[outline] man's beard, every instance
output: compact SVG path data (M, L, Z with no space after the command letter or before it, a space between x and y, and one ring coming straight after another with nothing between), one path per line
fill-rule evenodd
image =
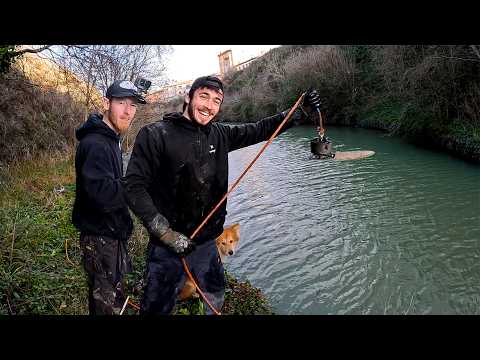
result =
M120 119L119 118L114 120L113 119L109 117L110 118L110 122L114 128L116 132L120 135L125 135L128 130L131 122L127 122ZM111 114L107 114L110 115L111 117Z
M117 131L120 135L122 135L126 134L129 128L130 124L131 123L125 124L125 122L124 121L120 121L120 120L115 124L114 125Z
M197 119L194 114L194 112L192 103L191 101L188 105L187 109L189 117L192 122L196 122L197 124L202 125ZM213 121L215 118L214 116L209 122Z
M188 106L187 110L188 108L188 114L190 118L191 121L193 122L193 121L198 123L198 122L194 116L193 105L192 107L192 102L189 102Z

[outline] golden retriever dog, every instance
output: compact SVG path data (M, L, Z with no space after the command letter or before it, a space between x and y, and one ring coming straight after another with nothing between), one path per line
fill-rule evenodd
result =
M233 255L236 250L240 237L240 226L238 223L229 226L225 228L221 235L216 239L216 244L222 263L223 263L226 257ZM187 299L192 296L197 297L199 296L196 291L195 287L191 280L187 277L185 284L178 297L179 300L182 301Z

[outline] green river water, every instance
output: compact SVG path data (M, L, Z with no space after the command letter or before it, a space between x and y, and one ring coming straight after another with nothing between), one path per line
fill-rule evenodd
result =
M241 226L241 240L236 255L226 261L226 268L241 280L247 279L264 292L277 314L480 314L480 167L442 153L422 149L373 130L333 127L326 129L336 151L373 150L377 153L368 159L352 161L319 160L310 155L309 141L315 136L312 127L296 127L279 136L267 149L229 198L227 224L239 222ZM262 143L230 153L230 185L259 151Z

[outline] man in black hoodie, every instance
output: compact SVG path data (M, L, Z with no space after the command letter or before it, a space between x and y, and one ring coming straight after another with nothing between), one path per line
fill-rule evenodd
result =
M113 83L107 90L103 103L103 115L97 113L91 114L86 122L76 130L76 136L79 141L75 157L76 179L76 196L72 214L72 222L80 231L80 241L83 263L87 276L89 291L89 311L90 315L109 314L118 314L125 300L123 281L123 275L131 270L131 263L127 250L127 241L132 232L133 225L126 202L122 181L123 171L120 136L127 131L135 115L137 104L146 102L132 82L120 80Z
M184 256L189 268L202 291L215 308L220 311L224 301L225 284L224 271L214 240L222 233L226 214L226 202L219 208L193 240L188 238L228 190L228 152L263 141L268 139L287 115L287 111L261 120L255 123L231 126L212 121L219 111L224 97L223 83L216 77L207 76L195 80L184 103L183 113L166 114L162 120L145 126L138 133L126 173L127 197L131 209L140 218L150 235L147 251L146 284L140 310L142 314L169 314L174 307L177 296L185 283L186 277L179 255ZM316 91L309 91L305 102L307 113L299 109L285 126L284 130L307 118L318 98ZM210 308L206 306L206 314L212 314Z

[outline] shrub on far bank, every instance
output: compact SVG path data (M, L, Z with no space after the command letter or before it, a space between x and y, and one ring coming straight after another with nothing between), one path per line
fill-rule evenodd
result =
M299 95L310 87L316 88L322 97L325 123L350 125L373 124L394 134L411 138L434 137L453 134L479 142L480 116L480 56L474 51L475 45L364 45L316 46L283 46L272 50L245 69L228 75L226 79L226 99L219 117L220 121L250 122L286 109L293 105Z
M401 135L418 135L450 132L454 128L460 125L472 128L480 125L480 108L478 104L480 100L480 59L472 59L473 52L468 45L392 45L371 47L373 71L380 80L380 86L373 94L374 103L381 106L385 103L399 103L404 104L404 110L399 118L395 132Z
M258 60L248 68L233 75L226 82L227 89L225 102L221 115L221 120L234 121L254 121L277 112L285 110L293 105L302 92L312 87L317 89L324 102L327 118L331 116L348 116L351 112L352 105L355 101L355 68L349 60L337 47L321 45L322 46L293 46L277 48L266 54L264 59Z

